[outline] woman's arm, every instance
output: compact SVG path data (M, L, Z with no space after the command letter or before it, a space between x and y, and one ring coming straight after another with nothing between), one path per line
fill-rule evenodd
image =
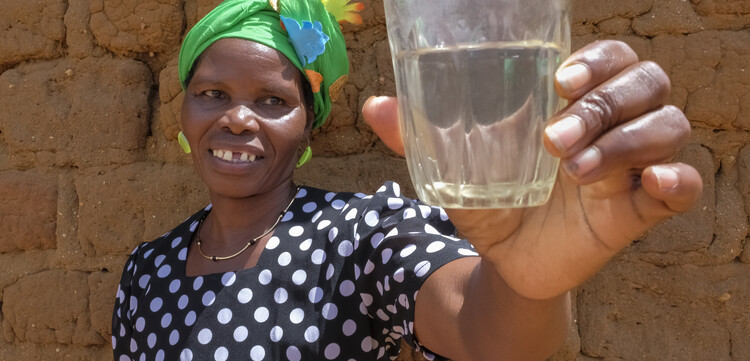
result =
M457 360L542 360L554 352L564 340L569 314L567 292L587 280L618 252L646 230L672 215L688 210L698 199L703 186L696 169L684 164L669 163L689 137L690 124L680 110L666 104L671 83L663 70L652 62L639 62L633 50L622 42L602 41L590 45L573 54L558 70L558 93L571 104L553 118L546 132L545 145L552 154L561 158L561 171L549 202L541 207L507 210L446 210L462 236L469 240L480 255L479 259L454 261L437 271L426 280L417 299L415 330L421 342L434 351ZM403 150L396 117L394 98L377 98L368 100L363 110L367 121L386 144L396 151Z

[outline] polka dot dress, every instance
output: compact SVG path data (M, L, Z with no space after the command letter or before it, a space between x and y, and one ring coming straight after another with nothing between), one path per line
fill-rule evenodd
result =
M191 277L184 274L189 243L200 221L211 210L208 206L159 239L141 245L135 249L126 264L117 294L113 316L112 343L116 360L379 360L396 359L403 338L413 348L421 349L428 359L441 359L419 345L413 334L415 298L422 283L437 268L460 257L477 255L468 242L452 237L454 230L443 209L427 206L401 196L398 183L386 183L373 195L334 193L308 187L300 188L293 203L265 247L256 266L245 270Z

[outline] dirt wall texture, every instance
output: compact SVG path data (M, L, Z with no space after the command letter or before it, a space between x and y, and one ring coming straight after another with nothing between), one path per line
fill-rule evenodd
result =
M110 314L120 272L129 251L137 244L160 235L207 202L207 194L176 143L181 93L177 78L176 55L186 28L217 4L218 0L36 0L32 1L0 0L0 155L0 360L110 360ZM642 58L656 61L672 76L672 103L684 110L695 128L690 142L679 158L698 167L706 184L702 200L694 210L661 225L639 239L575 293L574 318L568 343L553 360L750 360L750 244L747 240L750 196L750 0L573 0L573 49L596 39L620 39L630 44ZM353 73L325 126L313 135L314 160L296 174L301 183L343 190L374 191L383 179L393 179L408 187L409 180L404 160L393 155L377 140L358 111L370 95L396 93L381 0L361 0L365 5L363 26L344 25ZM405 351L400 360L421 359Z

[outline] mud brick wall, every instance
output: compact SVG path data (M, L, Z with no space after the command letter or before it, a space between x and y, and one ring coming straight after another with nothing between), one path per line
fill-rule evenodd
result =
M176 69L176 57L182 35L218 0L166 0L126 1L104 0L0 0L0 324L0 360L110 360L110 314L119 274L129 251L137 244L160 235L207 202L207 194L176 143L181 95ZM750 246L747 241L750 194L750 0L573 0L573 48L597 39L620 39L630 44L642 58L656 61L672 76L672 103L683 109L695 128L690 144L678 157L696 166L704 176L705 188L702 200L693 211L669 221L645 234L575 293L575 319L568 344L553 360L750 360ZM363 26L344 25L353 73L325 126L313 134L313 162L296 174L299 182L343 190L372 191L385 179L398 180L413 195L404 161L387 151L364 123L358 109L370 95L395 93L381 0L359 0L365 3ZM405 351L400 360L421 359Z

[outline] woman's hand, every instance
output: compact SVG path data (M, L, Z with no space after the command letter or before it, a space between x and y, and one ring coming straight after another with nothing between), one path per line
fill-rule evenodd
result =
M702 190L700 174L688 164L669 163L688 139L691 126L681 111L666 104L671 84L665 72L653 62L639 62L633 50L622 42L600 41L589 45L573 54L558 70L556 87L559 95L571 101L567 108L555 115L546 131L545 144L549 152L561 158L561 168L550 201L542 206L524 209L476 210L446 210L462 236L470 240L485 261L489 261L514 291L527 298L540 299L555 297L579 285L589 278L619 251L649 228L675 214L689 210L698 199ZM370 98L362 108L366 120L388 147L403 155L403 144L398 124L396 98Z

